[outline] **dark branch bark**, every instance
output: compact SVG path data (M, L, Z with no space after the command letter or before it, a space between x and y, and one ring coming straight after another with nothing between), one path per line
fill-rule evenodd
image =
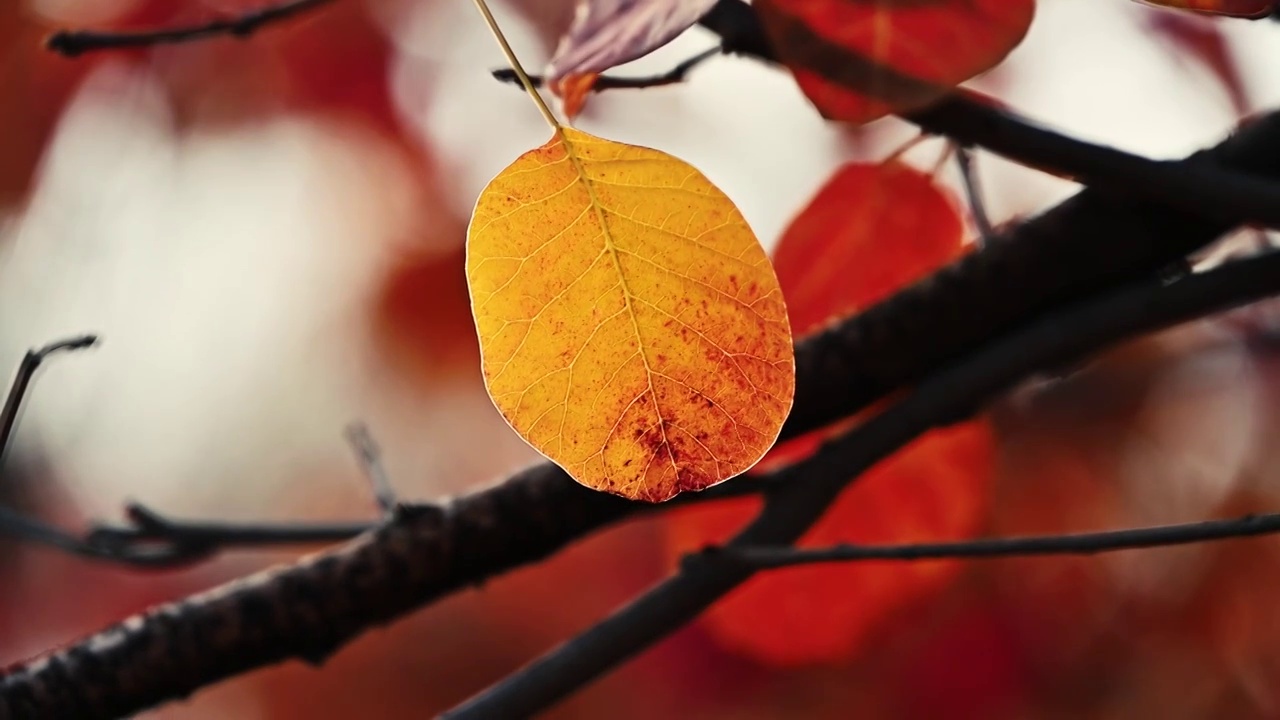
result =
M796 406L783 434L790 437L843 417L1024 326L1022 338L1060 332L1060 328L1031 321L1066 303L1145 276L1209 242L1239 221L1256 217L1258 199L1275 191L1243 173L1280 177L1280 118L1270 115L1214 150L1183 164L1157 163L1071 141L958 97L912 118L928 129L1035 165L1061 168L1110 190L1091 189L1003 237L989 248L797 347L798 383ZM8 670L0 679L0 717L111 717L132 713L233 675L289 658L319 661L352 637L455 590L515 566L540 559L594 530L648 508L584 489L545 463L440 508L403 509L391 522L344 547L149 611L94 636ZM938 390L937 382L957 382L957 369L935 378L858 433L858 445L830 446L805 468L804 482L782 483L767 511L740 540L743 545L778 544L799 533L836 491L877 453L888 452L918 426L961 418L988 394L956 398ZM566 673L535 696L517 695L524 707L542 706L660 637L745 576L745 571L701 562L681 573L670 588L646 596L587 640L592 652L554 659ZM767 56L750 34L736 37L720 32L731 50ZM1199 192L1226 177L1224 188L1249 185L1247 193ZM940 394L937 407L918 399L927 387ZM737 12L735 0L709 14ZM532 675L520 675L516 687L527 688ZM739 487L751 479L739 479L720 487ZM671 621L654 631L658 616Z
M0 464L2 464L12 436L20 410L36 372L49 356L57 353L88 348L97 343L98 337L90 334L78 337L53 342L41 348L27 351L20 362L0 413Z
M149 47L164 44L182 43L224 36L247 38L264 26L288 20L316 9L333 0L293 0L235 16L221 18L190 26L124 33L85 31L58 31L46 40L46 49L70 58L89 52Z
M975 559L1059 555L1088 555L1125 550L1144 549L1251 537L1260 535L1280 533L1280 514L1264 514L1237 518L1079 534L978 539L966 541L893 545L839 545L827 548L801 549L790 547L760 547L708 548L704 553L715 560L741 564L759 570L829 562L906 561L949 559Z
M0 709L19 717L114 717L179 697L226 677L289 658L319 659L360 632L386 622L451 591L523 563L538 560L590 532L640 510L639 506L580 487L555 467L543 464L436 511L405 511L391 523L341 549L154 610L41 659L11 669L0 681ZM784 434L791 437L849 414L1042 313L1055 302L1158 269L1172 259L1209 242L1227 226L1173 215L1156 205L1131 206L1088 189L1057 208L1020 226L992 246L852 319L797 346L798 398ZM1206 160L1280 175L1280 118L1271 115L1204 156ZM720 487L733 487L750 479L738 479Z
M919 378L989 339L1059 304L1156 271L1187 256L1230 228L1230 224L1204 220L1152 204L1128 202L1090 187L1055 208L993 240L989 246L857 316L806 341L805 352L797 354L796 406L782 434L789 437L831 422ZM1213 149L1194 155L1188 166L1212 165L1280 178L1280 115L1271 113Z
M168 518L142 505L131 503L124 509L130 524L124 525L101 524L94 527L82 537L0 505L0 534L16 540L41 544L90 560L139 568L170 569L187 566L204 560L218 552L231 549L336 542L352 538L376 526L370 522L328 523L241 523L221 521L187 521Z
M393 522L339 550L243 580L206 594L159 608L29 664L11 669L0 681L0 708L17 717L111 717L136 711L244 671L292 657L318 661L353 636L449 592L515 566L545 557L569 542L639 510L641 506L579 487L555 467L543 464L530 469L496 487L463 498L440 510L404 510ZM849 463L829 450L818 457L819 467L830 467L827 476L846 480L869 460ZM700 576L683 582L702 588L697 597L712 597L723 590L726 570L720 569L714 583ZM862 352L877 354L901 339L865 337ZM775 532L755 532L742 540L753 545L780 542ZM814 514L812 509L794 508L783 514L790 527ZM1040 335L1058 336L1070 329L1055 322L1037 325ZM1082 241L1126 243L1132 235L1080 236ZM909 313L916 306L908 294L887 302ZM1172 286L1186 292L1204 279L1192 278ZM947 408L951 420L973 410L959 405ZM624 655L640 649L633 637ZM814 351L812 344L801 344L801 355ZM1071 232L1071 225L1053 225L1060 232ZM1238 293L1250 289L1232 279ZM990 338L974 337L975 347ZM1016 305L1016 293L1005 298ZM1053 363L1066 359L1056 352ZM744 571L734 569L730 581ZM937 391L923 386L918 393Z
M65 648L4 671L0 678L0 718L114 718L131 714L240 673L291 658L318 663L355 636L398 617L449 592L480 583L491 576L550 555L569 542L634 513L664 506L635 503L580 487L554 465L539 464L497 485L441 506L401 506L387 524L336 550L238 580L208 592L154 608ZM686 499L697 502L757 491L765 485L745 479Z
M379 523L366 521L315 523L261 522L244 523L238 522L176 519L168 517L136 502L125 506L126 525L100 524L93 527L82 540L77 539L74 553L91 559L143 568L168 569L188 566L223 551L239 548L257 548L305 544L330 543L348 540L375 527Z
M1045 317L1029 327L992 344L946 370L927 379L895 405L858 428L823 446L813 458L781 471L776 492L770 494L761 515L727 545L733 553L743 548L790 545L816 521L835 497L869 467L929 429L968 417L997 393L1035 371L1097 351L1121 339L1280 292L1280 252L1164 285L1151 280ZM600 623L443 716L451 720L533 716L684 625L755 572L753 568L705 554L688 557L681 571Z

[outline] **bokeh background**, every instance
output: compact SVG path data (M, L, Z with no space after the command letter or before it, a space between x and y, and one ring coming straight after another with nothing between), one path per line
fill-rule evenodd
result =
M369 423L402 497L428 499L474 490L538 459L504 423L484 394L462 271L465 223L480 188L516 155L546 140L546 128L526 97L488 77L503 58L466 0L346 0L253 37L64 59L41 50L41 40L56 27L127 29L193 22L258 6L258 0L15 0L0 5L0 365L12 369L26 348L89 330L104 336L100 348L54 359L41 373L0 479L4 502L72 529L117 516L128 498L181 517L297 520L374 518L374 503L341 432L352 419ZM1280 717L1280 541L1263 539L1097 557L981 562L875 611L857 648L835 661L780 664L738 648L705 624L695 624L555 709L552 718L837 718ZM1060 532L1181 521L1280 507L1277 308L1264 305L1131 342L1065 382L1031 382L991 410L1000 443L997 470L979 504L980 533ZM647 519L593 536L551 560L455 596L357 641L320 670L293 663L224 683L146 718L420 718L462 700L664 576L671 559L663 520ZM1042 0L1030 36L1001 68L970 85L1077 136L1157 157L1175 157L1220 139L1248 114L1280 106L1280 22L1214 21L1117 0ZM835 168L851 159L884 157L915 132L892 118L855 131L824 124L783 71L725 56L706 63L681 86L595 96L576 124L586 131L666 150L695 164L734 199L767 247ZM17 661L140 609L297 555L286 551L232 553L192 569L146 573L93 564L42 547L0 543L0 662ZM997 222L1031 214L1074 191L1070 183L979 155L987 204ZM507 0L494 9L528 66L541 67L573 14L570 0ZM699 28L618 73L657 72L715 43ZM941 150L935 141L906 155L928 169ZM1211 257L1267 240L1247 231ZM823 597L825 603L860 603L858 595ZM950 165L939 180L958 188Z

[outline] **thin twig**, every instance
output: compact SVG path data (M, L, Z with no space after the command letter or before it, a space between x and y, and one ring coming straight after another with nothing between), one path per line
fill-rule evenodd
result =
M97 343L98 339L96 335L89 334L50 343L42 348L27 351L20 363L3 407L0 411L0 465L1 467L22 405L34 375L42 363L52 354L88 348Z
M170 569L184 567L207 559L217 553L225 550L337 542L350 539L377 525L369 522L327 523L241 523L226 521L189 521L172 519L136 502L125 506L127 525L97 524L81 537L26 516L4 507L0 507L0 534L18 540L40 544L90 560L139 568Z
M138 567L177 567L203 560L218 551L238 547L256 547L346 540L371 528L371 523L294 524L244 524L225 522L192 522L172 520L140 504L130 503L125 510L129 525L101 525L93 527L83 538L0 505L0 535L48 546L85 558ZM87 348L97 343L97 335L86 335L51 343L39 349L28 351L21 362L0 416L0 466L21 408L37 369L51 354Z
M995 232L986 209L980 184L973 164L973 160L970 149L962 145L955 144L955 156L974 223L982 245L988 245L995 236Z
M742 564L759 570L828 562L871 561L900 561L995 558L1016 556L1087 555L1125 550L1163 547L1249 537L1280 532L1280 513L1237 518L1079 534L978 539L967 541L890 545L844 545L815 549L802 549L790 547L737 547L709 548L701 553L713 559Z
M59 31L47 38L45 45L48 50L70 58L88 52L151 47L156 45L182 43L222 36L247 38L264 26L281 22L315 9L333 0L293 0L288 2L272 5L231 17L225 17L194 25L133 32Z
M350 539L376 526L375 522L364 521L323 523L252 522L180 520L162 515L138 503L129 503L125 509L128 525L97 525L85 536L84 545L91 549L89 557L110 562L152 568L175 568L203 560L219 552L234 549L258 549L269 547L338 542Z
M369 480L378 506L384 516L391 517L399 505L399 501L382 461L381 453L367 426L360 421L348 426L345 434L357 457L363 471Z
M1041 318L1038 322L980 350L953 367L925 380L895 405L854 430L824 445L811 459L781 471L776 491L768 496L763 512L728 544L731 548L789 545L805 532L843 489L869 467L929 429L971 416L982 404L1017 381L1042 368L1101 349L1121 339L1280 293L1280 252L1242 261L1168 285L1149 281ZM694 556L675 575L589 629L443 716L451 720L533 716L687 623L754 573L751 567Z
M592 92L615 89L645 89L682 83L693 69L710 59L723 53L722 48L718 46L706 50L683 61L662 74L638 77L622 77L605 74L599 75L592 86ZM522 82L512 68L502 68L491 71L492 76L499 81L519 86ZM528 75L529 81L535 87L542 87L546 81L542 75Z

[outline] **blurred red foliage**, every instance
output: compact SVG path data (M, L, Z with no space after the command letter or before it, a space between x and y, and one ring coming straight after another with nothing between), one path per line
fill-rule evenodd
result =
M1028 558L985 562L813 566L758 578L715 608L705 619L550 713L554 717L1060 718L1071 717L1267 718L1280 716L1280 616L1272 610L1280 590L1280 544L1257 538L1214 546L1091 557ZM1273 321L1260 312L1234 315L1129 344L1064 378L1023 388L983 420L931 433L874 468L845 493L804 543L883 542L1081 531L1274 509L1277 500L1274 445L1280 384ZM45 53L39 43L57 24L133 29L192 22L261 5L259 0L143 0L119 3L105 20L101 6L65 4L56 21L20 1L0 6L0 207L19 207L60 114L80 79L105 62L145 63L161 74L182 122L209 129L284 112L337 116L386 138L417 170L427 202L445 206L431 148L406 128L387 76L398 52L366 3L345 0L248 41L234 39L70 59ZM540 566L526 568L361 639L319 669L292 664L235 680L158 711L156 717L419 718L456 702L601 616L659 578L675 554L723 539L750 516L750 501L689 509L601 533ZM859 310L964 252L960 203L924 173L895 162L843 167L796 219L778 247L775 260L798 334ZM27 546L1 546L0 644L7 662L87 633L157 601L185 595L287 554L231 559L179 573L135 574ZM387 251L364 312L376 351L399 381L478 383L478 360L462 270L462 221L442 213L430 228ZM1221 75L1233 97L1243 94L1217 33L1162 19L1164 29ZM1211 375L1194 362L1218 362L1229 355L1218 388L1166 390L1172 374ZM765 464L781 464L809 455L827 434L816 433L776 448ZM65 498L47 497L37 511L67 525L83 521ZM1257 398L1258 418L1215 405L1219 394ZM1211 455L1202 483L1160 476L1170 466L1196 467ZM1213 444L1245 436L1239 458ZM349 510L347 498L311 500ZM1223 433L1224 416L1241 422Z

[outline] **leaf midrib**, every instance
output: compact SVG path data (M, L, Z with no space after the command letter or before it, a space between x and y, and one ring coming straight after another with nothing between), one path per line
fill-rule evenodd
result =
M562 128L557 131L565 147L566 154L574 166L580 180L587 191L588 197L600 225L606 252L608 253L618 275L624 298L624 304L630 317L638 348L645 370L647 382L663 443L675 475L674 481L679 484L679 472L666 431L665 423L654 383L654 374L640 330L633 301L634 296L628 284L626 275L622 268L618 250L615 246L604 212L592 182L585 172L581 159L576 156L574 145Z

